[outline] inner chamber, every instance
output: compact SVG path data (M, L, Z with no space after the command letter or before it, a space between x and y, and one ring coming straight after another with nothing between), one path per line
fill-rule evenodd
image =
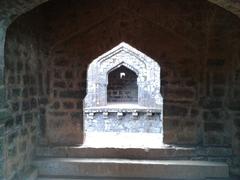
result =
M137 103L138 101L138 91L137 78L138 78L137 74L126 67L124 66L120 66L120 67L112 71L108 74L108 78L107 97L107 102L110 103Z

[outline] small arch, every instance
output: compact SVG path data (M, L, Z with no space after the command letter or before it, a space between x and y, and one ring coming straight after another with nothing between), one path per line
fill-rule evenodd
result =
M138 87L137 80L138 76L135 72L123 65L120 66L108 73L107 98L107 103L137 103L138 101Z

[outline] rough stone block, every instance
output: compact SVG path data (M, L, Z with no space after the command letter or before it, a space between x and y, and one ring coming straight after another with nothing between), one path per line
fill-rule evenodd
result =
M228 107L229 109L235 111L239 111L240 109L240 100L233 100L229 102Z
M47 105L48 103L48 98L44 97L43 98L39 98L39 100L38 101L40 105Z
M217 87L219 88L215 87L212 89L212 93L214 97L223 97L225 94L225 90L226 89L222 88Z
M37 95L37 89L35 87L31 87L30 89L29 87L29 93L32 97L33 96Z
M240 118L236 118L235 120L234 118L234 125L238 128L240 129Z
M220 67L224 65L225 63L225 59L221 59L215 58L217 59L208 59L207 63L209 67Z
M222 108L223 106L223 102L220 100L219 100L212 98L201 98L200 102L199 103L203 108L207 109L211 109Z
M168 88L165 91L164 95L167 100L182 101L190 101L194 100L195 94L192 88L174 88L176 89L170 88L172 89Z
M138 177L147 178L178 179L205 179L206 177L219 178L227 178L229 175L228 165L224 163L211 162L203 161L185 161L157 160L153 161L149 160L137 160L103 159L90 159L58 158L42 158L34 162L39 169L39 175L60 175L67 177L85 177L90 175L92 177L119 178L131 178ZM54 171L49 167L55 167Z
M51 106L51 110L52 109L58 110L60 107L60 102L56 101L58 102L54 102Z
M34 98L32 98L30 104L31 104L31 108L37 108L37 100Z
M22 103L22 111L29 111L31 108L30 104L28 100L24 100Z
M24 114L24 117L25 123L32 123L33 121L33 114L31 113L28 113Z
M84 98L82 96L82 92L77 90L69 90L65 91L61 91L59 96L62 98L74 98L79 99Z
M229 115L228 116L228 112L224 111L226 110L220 109L219 110L215 110L207 111L203 112L203 119L206 121L213 121L211 122L216 121L221 121L225 119L228 119Z
M52 85L56 88L66 88L66 83L63 81L58 81L54 82L54 85Z
M206 132L211 131L223 132L224 128L224 127L222 123L212 122L206 122L208 123L204 123L204 129Z
M164 113L162 113L166 116L186 116L188 112L188 109L180 105L173 104L169 105L171 104L165 104L163 111L164 109Z
M12 103L12 110L15 112L19 110L19 102L16 102Z
M63 108L68 109L73 109L74 107L74 103L70 101L65 101L67 102L63 102Z
M12 96L15 97L19 97L21 94L21 89L19 88L14 88L16 89L12 89Z
M225 72L214 72L213 75L213 84L216 85L224 85L226 81L226 76Z

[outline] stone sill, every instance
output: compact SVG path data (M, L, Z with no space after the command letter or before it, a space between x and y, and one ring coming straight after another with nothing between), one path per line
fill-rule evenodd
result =
M161 113L161 108L151 107L139 106L141 105L136 104L118 103L112 103L114 104L109 104L105 106L101 106L91 107L84 108L85 113L89 113L108 112L116 112L114 113L120 112L133 113L137 112L150 113Z

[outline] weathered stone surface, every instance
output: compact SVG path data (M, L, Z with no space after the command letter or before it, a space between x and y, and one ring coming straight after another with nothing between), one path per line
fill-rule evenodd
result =
M203 119L206 121L216 122L226 120L224 119L228 119L229 115L227 111L223 110L219 109L221 110L217 110L205 111L203 113Z
M188 109L184 107L183 108L180 104L179 106L177 105L171 104L173 105L167 104L164 106L164 115L167 116L186 116L188 112Z
M193 121L183 120L193 115L195 120L203 123L203 117L206 123L219 121L218 116L212 115L200 116L202 111L209 111L209 109L229 110L231 116L224 116L220 118L224 125L224 131L213 130L214 134L209 135L210 131L202 131L201 125L196 129L192 129L193 135L197 131L201 132L201 138L205 137L206 142L213 142L208 145L224 145L224 140L232 130L233 140L237 145L239 128L235 120L240 107L237 102L238 94L237 88L238 84L239 40L239 23L235 17L221 9L202 1L176 2L161 1L144 3L131 1L108 2L108 6L104 6L105 1L94 3L87 3L79 8L68 1L69 12L57 7L65 7L63 2L52 2L50 6L39 7L37 12L48 12L48 24L44 24L42 18L38 19L33 12L18 19L8 29L6 44L4 44L5 40L6 25L18 15L30 9L41 1L36 0L29 2L24 0L0 1L0 83L7 83L1 88L0 99L0 108L6 108L5 89L8 93L10 109L15 102L22 106L22 101L28 101L30 105L25 108L26 113L37 112L39 107L48 109L41 112L40 116L42 129L46 128L45 115L50 110L49 105L58 100L61 104L69 98L75 105L86 95L86 69L90 61L117 44L123 40L130 43L135 47L153 57L160 64L163 71L167 71L162 84L184 89L192 88L193 93L174 92L169 99L167 94L162 94L166 100L177 101L181 100L181 108L186 108L186 110L175 111L174 108L163 114L163 116L170 114L183 117L182 123L179 123L179 130L165 133L177 141L180 136L184 138L191 134L184 128L194 126ZM29 123L30 129L26 129L20 120L16 120L17 116L25 117L21 111L17 113L10 111L13 116L13 122L9 121L6 125L7 131L13 131L16 125L22 130L26 132L23 138L29 138L33 136L32 132L35 128ZM81 96L59 98L60 88L65 91L79 91ZM232 10L239 5L229 0L222 0L217 2ZM66 87L52 86L56 79L65 83ZM208 102L199 105L199 97L209 98ZM10 171L15 172L14 163L9 162ZM29 164L30 157L23 153L21 157L27 157L25 165ZM45 99L37 105L32 98ZM56 69L63 74L56 76L52 74ZM199 113L191 113L193 107L197 109ZM22 98L15 89L22 90ZM46 47L47 54L41 56L41 54ZM231 97L236 99L234 103L229 102ZM56 118L66 114L56 113ZM62 106L53 110L62 111ZM82 103L77 106L81 112ZM78 121L73 120L71 127ZM26 144L31 149L33 144ZM19 26L13 26L19 21ZM19 108L13 107L17 112ZM49 8L54 6L54 11ZM218 70L222 75L218 76ZM46 94L51 98L45 97ZM67 121L69 117L63 120Z
M165 97L169 100L178 101L193 101L195 96L195 94L192 88L177 88L173 89L167 88L164 93Z
M63 108L68 109L73 109L74 107L74 103L70 101L68 102L63 102Z
M208 123L204 123L204 127L205 131L220 131L220 132L224 130L223 124L222 123L210 122Z
M122 133L126 132L139 133L162 133L162 123L161 119L160 114L157 113L150 117L147 116L146 113L141 113L137 118L133 117L132 113L124 113L124 116L119 119L117 117L117 113L109 113L106 119L103 114L104 113L95 113L93 119L90 118L88 114L86 114L85 122L84 126L85 128L85 132L115 132Z
M222 108L223 106L223 102L220 100L208 98L202 98L199 103L200 103L201 106L206 109L211 109Z
M212 91L214 97L224 97L225 93L225 89L223 88L218 88L214 87Z
M101 160L95 159L81 159L51 158L53 159L47 158L43 159L38 159L35 163L39 169L39 175L61 175L66 177L70 176L81 177L85 176L98 177L109 177L113 178L120 177L130 178L133 177L154 178L159 177L157 178L176 179L176 178L183 179L203 179L207 177L218 178L225 178L229 177L229 172L227 164L223 163L217 163L202 161L165 161L137 160L124 160L102 159ZM56 167L53 172L50 167Z
M83 96L81 91L71 90L67 90L69 91L61 91L59 96L62 98L76 98L81 99L82 97Z
M225 64L225 60L223 59L208 59L207 64L208 62L208 66L212 66L216 67L219 66L223 66Z
M231 101L228 106L229 109L235 111L239 111L240 109L240 101L236 100L235 101Z
M64 81L56 81L58 82L54 82L54 87L57 88L66 88L66 85Z

